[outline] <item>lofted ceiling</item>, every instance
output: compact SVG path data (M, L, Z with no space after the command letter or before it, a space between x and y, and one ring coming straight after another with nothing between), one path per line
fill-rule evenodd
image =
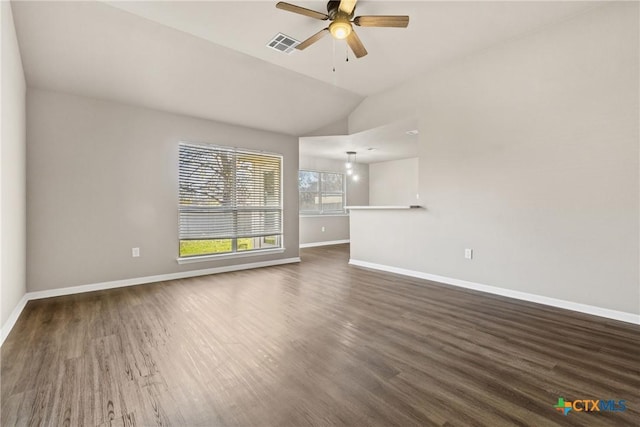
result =
M306 50L287 55L267 48L266 44L280 31L301 41L326 26L325 22L277 9L274 1L235 1L47 2L11 2L28 86L68 92L300 136L345 118L367 96L395 86L412 77L460 57L539 29L593 7L594 2L462 1L392 1L360 0L355 15L392 14L411 15L408 29L355 27L369 52L364 58L345 61L347 54L346 43L326 37ZM326 11L326 1L291 1L296 4L320 11Z
M362 100L362 96L296 72L143 18L99 2L13 2L12 7L24 71L28 86L116 101L165 111L299 136L346 117Z
M346 42L325 37L304 51L295 51L290 56L265 47L276 33L281 32L301 41L327 26L327 22L276 9L277 0L264 1L189 1L111 2L113 6L296 72L364 96L374 94L399 84L407 79L450 60L504 41L573 15L595 4L588 1L420 1L360 0L356 5L355 15L410 15L410 23L407 29L354 27L370 54L358 60L349 52L350 61L346 62L347 51ZM306 1L288 0L288 2L321 12L327 12L327 1Z

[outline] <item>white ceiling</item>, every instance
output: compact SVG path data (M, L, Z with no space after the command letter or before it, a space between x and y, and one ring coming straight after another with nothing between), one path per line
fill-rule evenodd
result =
M274 8L276 1L236 1L54 2L12 2L21 53L28 85L118 101L183 114L296 135L303 135L344 118L367 96L397 85L409 78L457 58L536 30L595 6L593 2L507 1L503 2L417 1L389 1L363 0L358 2L356 14L409 14L411 19L408 29L356 27L369 53L366 57L345 62L346 48L343 42L334 42L329 36L304 51L287 55L267 48L266 44L278 31L302 40L324 27L327 23ZM326 11L326 1L289 1L319 11Z
M349 135L326 136L304 137L300 138L300 156L319 157L346 161L346 151L353 151L357 152L357 163L372 163L416 157L418 156L418 135L409 135L406 131L418 130L418 121L414 117L403 120L377 128Z
M363 100L359 95L259 59L148 20L102 3L90 2L20 2L12 4L19 45L28 86L78 94L251 127L297 135L302 135L345 117Z
M265 47L277 32L281 32L301 41L327 26L326 22L274 8L277 0L261 1L228 1L190 2L186 1L114 2L109 4L127 11L313 78L367 96L396 85L409 78L445 62L531 31L572 15L594 4L593 2L563 1L414 1L362 0L357 3L355 15L410 15L410 21L408 29L354 27L370 54L358 60L350 54L349 63L345 62L347 50L346 42L326 37L304 51L296 51L290 56ZM327 1L307 1L289 0L288 2L325 13ZM336 72L332 71L335 62Z

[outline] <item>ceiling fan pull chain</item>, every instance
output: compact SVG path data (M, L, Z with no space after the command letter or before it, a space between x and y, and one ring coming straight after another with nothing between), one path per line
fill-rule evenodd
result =
M336 70L335 67L335 59L336 55L335 40L332 40L332 60L333 68L333 72L334 74ZM336 84L335 79L335 75L334 78L334 85Z

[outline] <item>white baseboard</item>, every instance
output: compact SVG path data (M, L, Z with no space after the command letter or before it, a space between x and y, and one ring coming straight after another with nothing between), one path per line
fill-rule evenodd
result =
M159 275L150 276L128 279L85 285L41 291L29 292L30 299L39 299L66 295L131 286L192 277L236 271L300 262L300 257L291 258L251 263L240 264L199 270L195 270Z
M0 346L1 346L15 324L28 301L33 300L102 290L145 284L199 276L229 272L273 266L292 263L296 263L302 260L298 257L291 258L241 264L198 270L194 270L175 273L134 278L78 286L31 292L27 292L20 301L8 319L2 327L0 331Z
M390 266L353 259L349 259L349 264L351 265L383 271L427 280L502 296L546 305L570 310L629 323L640 325L640 315L603 308L559 299L503 288L476 283L458 279Z
M307 248L324 246L342 244L350 243L350 239L345 239L347 240L343 240L325 241L321 242L303 243L299 245L299 248Z
M27 303L29 299L26 293L18 303L0 330L0 347L14 326Z

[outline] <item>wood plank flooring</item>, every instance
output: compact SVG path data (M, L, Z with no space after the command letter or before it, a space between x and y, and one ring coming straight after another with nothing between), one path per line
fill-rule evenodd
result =
M348 245L302 250L302 263L40 300L30 302L1 349L1 426L43 425L48 426L429 426L503 425L638 426L640 421L640 327L633 325L385 273L348 266ZM570 412L566 417L553 408L560 396L566 399L626 399L625 412Z

